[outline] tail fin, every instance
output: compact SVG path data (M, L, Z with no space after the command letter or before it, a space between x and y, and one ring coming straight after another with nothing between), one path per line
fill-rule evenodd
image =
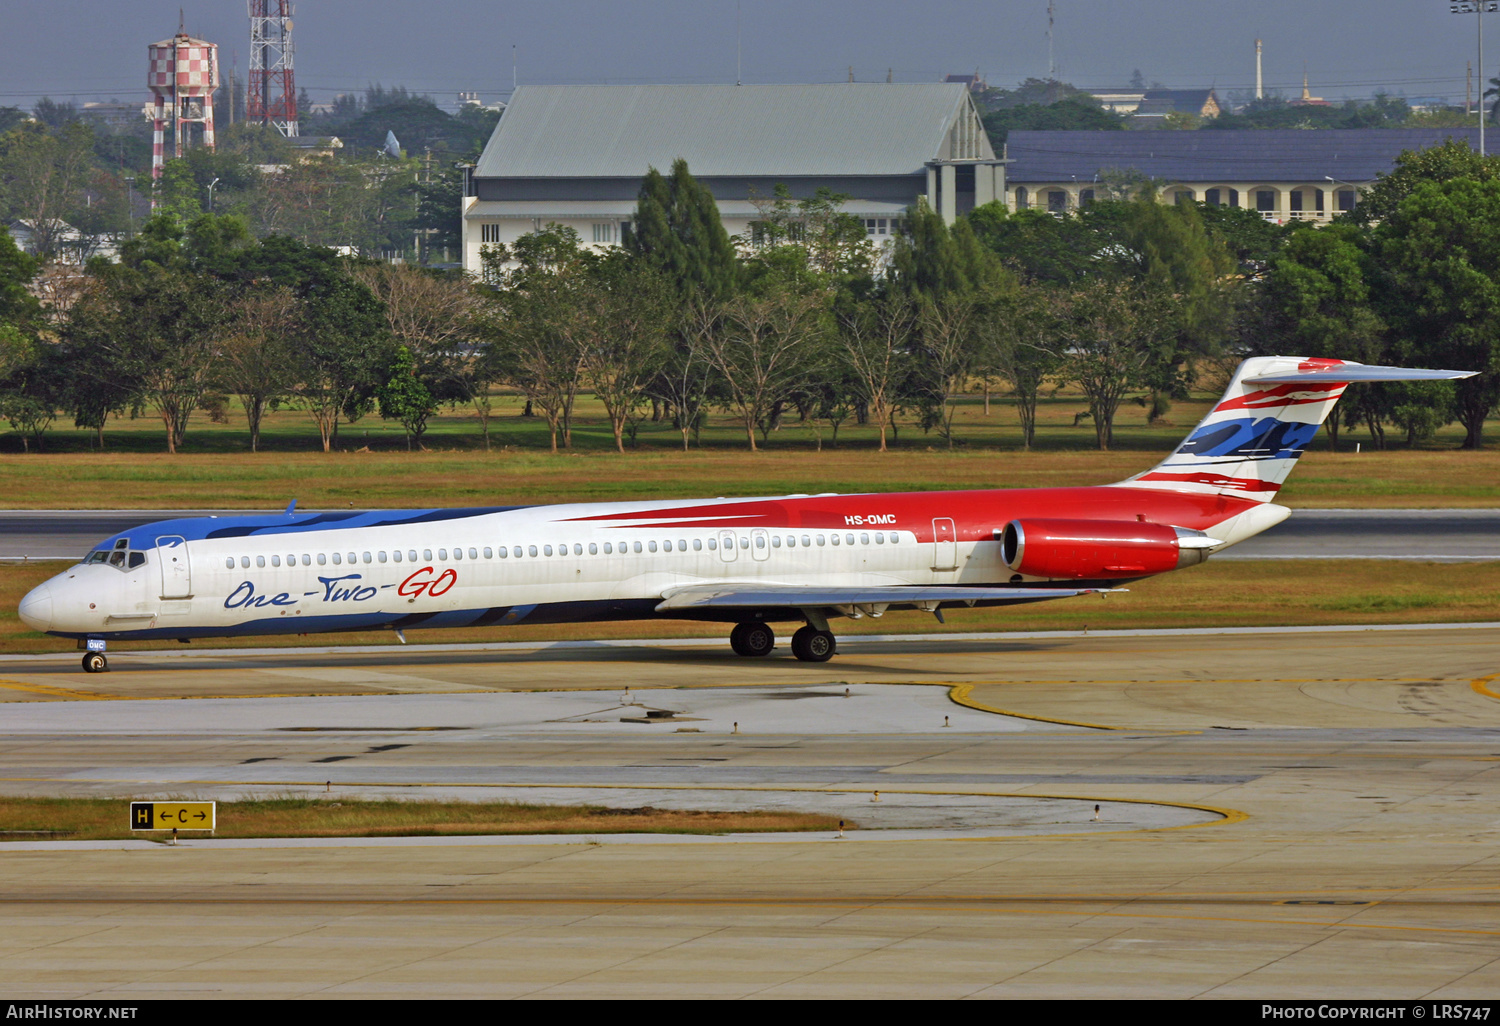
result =
M1260 357L1241 362L1224 395L1173 454L1153 468L1118 485L1238 497L1255 502L1271 502L1349 383L1368 381L1441 380L1471 377L1475 372L1378 367L1331 359L1288 357Z

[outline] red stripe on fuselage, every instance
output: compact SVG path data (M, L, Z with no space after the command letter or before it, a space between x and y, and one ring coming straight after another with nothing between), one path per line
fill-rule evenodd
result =
M629 509L574 518L565 522L590 522L613 528L669 530L674 527L786 530L899 530L914 534L919 541L934 541L933 519L953 519L959 541L993 540L994 532L1013 519L1039 517L1073 519L1138 520L1203 530L1260 503L1240 497L1115 486L1097 487L1020 489L907 493L882 493L741 500Z
M1177 473L1151 472L1140 476L1137 480L1150 481L1167 481L1198 484L1248 491L1276 493L1280 488L1281 484L1253 479L1236 478L1210 473Z

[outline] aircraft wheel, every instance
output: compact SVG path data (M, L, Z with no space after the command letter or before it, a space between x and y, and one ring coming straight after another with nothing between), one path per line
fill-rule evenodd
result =
M792 653L800 660L811 662L826 662L836 653L836 638L831 632L817 630L810 626L805 626L794 633L791 642Z
M104 654L96 652L90 652L83 657L82 662L83 669L89 673L95 673L104 672L108 670L107 660Z
M756 622L739 624L731 632L730 641L733 651L738 655L746 657L762 657L770 654L775 644L775 635L771 628L763 623Z

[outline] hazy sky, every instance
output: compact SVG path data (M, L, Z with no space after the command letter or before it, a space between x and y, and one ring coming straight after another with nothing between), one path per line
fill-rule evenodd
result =
M978 70L997 86L1047 74L1047 0L614 0L545 0L527 3L487 0L296 0L296 81L318 101L377 82L407 85L449 106L458 90L476 90L489 99L509 92L515 46L521 83L734 82L736 71L736 11L739 7L745 82L827 82L844 80L851 64L857 80L883 80L889 67L898 81L932 81L948 73ZM1397 95L1463 100L1465 62L1476 58L1476 17L1450 14L1445 0L1056 0L1055 51L1059 77L1084 87L1122 86L1137 67L1149 79L1177 88L1217 86L1221 94L1254 86L1253 40L1263 38L1266 86L1299 91L1305 62L1315 96L1369 96L1380 88ZM224 64L248 65L248 24L245 0L0 0L0 105L32 106L42 94L59 99L145 99L146 45L174 33L182 6L189 32L218 43ZM1489 77L1500 72L1500 14L1487 19Z

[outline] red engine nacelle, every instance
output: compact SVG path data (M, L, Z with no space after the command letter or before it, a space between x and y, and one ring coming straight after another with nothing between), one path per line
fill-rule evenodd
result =
M1151 575L1202 562L1207 556L1207 547L1216 543L1202 533L1152 522L1064 519L1024 519L1011 521L1001 532L1001 558L1011 570L1033 577L1075 579L1111 579Z

